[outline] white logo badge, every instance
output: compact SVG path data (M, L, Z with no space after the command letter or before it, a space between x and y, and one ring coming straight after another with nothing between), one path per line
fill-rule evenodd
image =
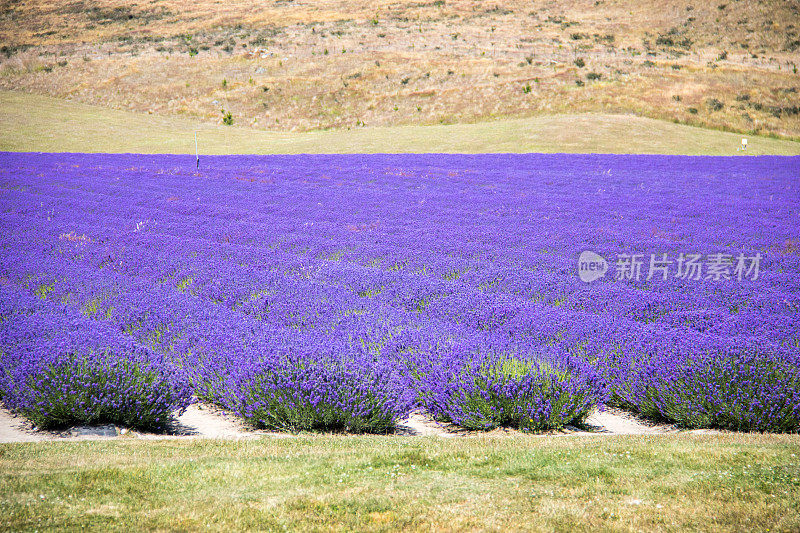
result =
M603 257L596 253L588 250L581 253L578 260L578 273L581 280L588 283L592 282L604 276L608 270L608 263Z

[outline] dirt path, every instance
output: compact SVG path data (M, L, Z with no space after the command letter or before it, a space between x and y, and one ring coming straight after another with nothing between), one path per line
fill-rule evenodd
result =
M172 434L164 435L137 433L138 437L151 439L192 437L196 438L227 439L254 438L267 435L272 436L286 436L288 435L255 430L247 427L243 422L232 415L211 405L199 404L193 404L177 419L177 423L173 428Z
M291 434L254 430L249 428L234 416L212 406L201 404L194 404L187 409L185 413L176 420L171 432L164 434L143 433L116 427L112 425L88 427L82 426L59 432L34 430L28 422L4 409L0 409L0 443L21 442L34 442L50 440L78 440L115 438L121 436L146 439L182 439L186 438L235 439L262 437L291 438ZM581 427L566 426L562 431L542 435L574 436L585 435L605 436L620 435L656 435L680 431L671 425L656 425L643 420L628 412L612 408L593 412ZM452 425L439 423L423 412L417 411L398 423L396 434L411 436L432 436L446 438L491 435L515 435L521 432L502 428L487 432L464 430Z
M22 418L15 416L5 409L0 408L0 443L13 442L35 442L52 438L49 433L35 431L31 429L29 424Z
M23 418L14 415L5 409L0 409L0 443L25 442L34 442L52 440L90 440L115 438L121 436L148 439L195 438L224 439L252 438L266 435L284 437L289 435L253 430L248 428L234 417L211 406L196 404L189 407L184 414L178 417L170 432L165 434L144 433L129 430L111 425L93 426L77 426L61 432L36 430Z
M407 418L399 421L397 425L396 433L400 435L421 436L427 436L454 437L459 435L459 430L437 422L423 412L415 411Z
M623 410L608 407L603 411L595 410L581 427L569 426L558 432L549 432L541 434L545 436L560 435L566 436L589 435L655 435L679 432L673 425L660 425L651 423ZM464 430L448 424L438 423L424 413L415 411L409 418L399 421L397 434L405 435L450 437L509 434L522 434L516 430L500 428L488 432Z
M603 411L596 411L589 416L583 426L584 432L615 435L641 435L673 433L679 431L675 426L666 424L655 424L634 415L624 410L608 407Z
M209 438L237 438L243 436L247 430L237 421L231 417L227 416L219 410L212 407L200 404L192 404L178 420L180 427L183 431L181 434L187 436L195 436ZM248 433L256 433L251 431Z

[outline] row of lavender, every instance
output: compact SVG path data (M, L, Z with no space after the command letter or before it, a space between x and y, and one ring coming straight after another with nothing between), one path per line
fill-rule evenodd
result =
M208 169L195 171L188 157L144 156L2 154L0 180L2 238L0 392L4 403L46 426L110 418L135 426L158 426L195 396L220 404L262 427L388 431L399 417L420 405L438 417L475 429L511 424L526 429L545 429L580 420L597 404L614 403L691 427L716 426L748 430L794 431L800 419L800 293L798 158L694 158L610 156L335 156L207 158ZM743 254L761 257L757 276L643 277L607 275L590 284L580 281L575 265L583 250L615 255Z

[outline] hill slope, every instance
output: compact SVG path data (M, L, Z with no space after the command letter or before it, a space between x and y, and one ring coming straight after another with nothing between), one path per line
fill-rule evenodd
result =
M744 132L800 137L798 53L800 49L800 0L720 0L711 3L688 0L506 0L488 3L477 0L380 0L370 3L341 0L283 0L268 2L198 0L190 3L174 0L66 2L0 0L0 88L22 90L111 107L165 115L185 115L209 122L221 123L223 107L236 124L271 130L303 130L388 125L458 123L568 112L628 113Z

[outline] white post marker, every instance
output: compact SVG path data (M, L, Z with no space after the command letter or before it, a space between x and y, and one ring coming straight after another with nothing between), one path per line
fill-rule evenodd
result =
M744 151L747 149L748 142L747 138L742 138L741 145L741 150Z
M197 137L197 133L195 130L195 135L196 155L196 167L199 171L199 155Z

